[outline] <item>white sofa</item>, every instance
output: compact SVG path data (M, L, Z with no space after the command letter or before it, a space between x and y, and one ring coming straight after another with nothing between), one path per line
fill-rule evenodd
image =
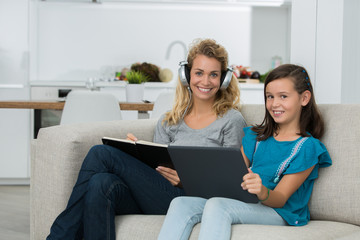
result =
M333 160L333 165L328 168L320 169L319 178L316 182L310 202L311 220L308 225L301 227L288 227L257 225L233 225L232 230L232 239L342 239L360 239L360 105L320 105L320 109L324 117L326 125L326 132L322 140L327 147ZM125 137L128 132L134 133L139 139L152 140L155 126L157 120L151 119L131 121L122 120L118 121L57 126L41 129L37 139L32 142L31 177L31 240L44 240L56 216L64 209L77 176L81 163L91 146L101 143L101 136ZM117 239L135 240L140 239L156 239L165 216L157 215L127 215L116 217L116 223ZM264 105L245 105L241 111L249 124L260 123L263 117L264 111ZM196 225L190 239L197 239L200 227Z

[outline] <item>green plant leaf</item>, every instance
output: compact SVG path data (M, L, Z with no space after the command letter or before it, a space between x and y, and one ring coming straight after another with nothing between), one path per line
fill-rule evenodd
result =
M129 84L140 84L149 81L149 77L141 72L135 71L129 71L128 73L127 71L126 77L128 81Z

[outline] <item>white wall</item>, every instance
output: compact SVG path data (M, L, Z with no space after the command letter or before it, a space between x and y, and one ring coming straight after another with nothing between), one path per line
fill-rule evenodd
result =
M359 95L360 87L360 14L360 1L356 0L345 0L344 4L343 39L343 55L341 83L342 83L341 90L341 103L360 103L360 93Z
M150 62L163 68L168 67L176 74L179 61L185 58L184 49L178 44L173 46L169 59L165 58L168 46L174 41L182 41L187 47L194 38L214 38L227 49L229 53L230 63L249 65L250 61L250 42L250 29L251 7L230 7L214 5L206 5L125 3L104 3L100 4L82 3L37 2L34 22L36 31L31 33L31 38L35 43L32 50L32 57L31 80L50 81L56 80L69 81L73 80L84 81L90 77L99 77L108 72L114 73L124 67L136 62Z
M343 5L344 0L317 0L317 22L316 45L316 91L315 93L318 100L324 103L341 103L341 92L342 70L343 27L343 17L344 12Z
M359 1L355 0L293 0L292 8L291 51L291 62L304 65L309 70L311 79L314 84L316 98L318 103L360 103L360 98L358 93L360 89L359 65L360 53L359 36L360 32Z
M284 63L289 63L290 59L290 40L291 18L291 6L286 5L282 7L254 7L252 12L251 25L251 52L250 56L251 60L251 65L252 70L256 70L263 74L271 68L271 61L272 57L277 56L281 57Z
M291 21L292 25L291 28L291 47L290 62L294 64L299 64L304 66L308 71L315 88L317 80L316 82L315 76L316 66L315 67L316 61L316 19L317 9L316 0L293 0L292 5Z

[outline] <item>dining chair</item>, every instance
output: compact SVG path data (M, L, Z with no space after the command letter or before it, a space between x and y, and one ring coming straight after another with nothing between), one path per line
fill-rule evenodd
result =
M65 104L60 121L60 125L66 124L79 123L92 122L101 121L122 120L119 101L114 95L110 93L106 93L98 91L80 90L72 90L67 96Z
M154 105L150 118L155 119L153 118L158 118L164 113L172 109L174 101L175 93L174 91L167 91L169 92L164 92L160 93L154 102Z

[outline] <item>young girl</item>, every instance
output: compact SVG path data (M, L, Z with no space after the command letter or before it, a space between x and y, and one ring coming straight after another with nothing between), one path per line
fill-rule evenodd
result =
M115 215L128 214L165 214L172 199L178 196L184 195L179 178L175 170L160 166L155 170L135 158L115 148L105 145L98 145L91 148L84 160L79 173L78 179L74 187L66 208L55 220L50 230L50 234L46 239L87 239L115 239ZM212 39L197 40L189 51L186 67L188 71L185 84L179 82L176 91L176 101L172 110L161 117L155 129L154 142L166 144L181 145L240 147L243 134L243 128L246 124L241 114L237 109L240 95L237 79L230 73L229 81L225 82L224 73L227 73L228 59L227 50ZM136 140L135 136L128 134L129 139Z
M264 91L266 112L263 122L259 125L245 128L245 136L242 140L243 144L241 149L246 163L250 170L243 178L242 188L251 193L256 194L260 202L256 204L249 204L237 200L222 198L205 199L194 197L178 197L172 201L158 239L188 239L195 224L202 221L199 239L231 239L231 224L258 224L303 226L310 220L309 210L307 205L313 188L314 181L318 176L318 167L326 167L331 165L331 159L324 145L318 139L324 134L324 124L316 105L312 86L308 74L303 67L290 64L285 64L271 71L265 81Z

